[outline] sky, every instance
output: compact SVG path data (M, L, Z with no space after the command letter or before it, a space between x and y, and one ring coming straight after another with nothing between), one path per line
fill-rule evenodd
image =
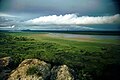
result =
M119 0L0 0L0 30L23 30L27 29L36 30L116 30L120 30L120 11L119 6L120 8L120 4Z

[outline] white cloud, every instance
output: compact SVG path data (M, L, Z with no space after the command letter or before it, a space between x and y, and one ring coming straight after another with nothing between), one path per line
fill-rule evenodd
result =
M14 25L10 26L4 27L0 27L0 29L3 28L3 29L6 28L14 28L16 26Z
M54 15L44 16L37 18L26 21L25 20L25 24L32 25L83 25L98 24L113 24L120 23L120 15L118 14L111 16L97 16L99 17L84 16L79 17L75 14L68 14L64 15L58 15L60 16Z
M94 30L94 28L88 27L81 26L83 27L79 27L83 30Z
M15 16L3 13L0 13L0 16L7 17L18 17L16 16Z

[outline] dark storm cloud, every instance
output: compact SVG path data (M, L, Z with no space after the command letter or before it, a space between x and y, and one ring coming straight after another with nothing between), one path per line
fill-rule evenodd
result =
M44 14L48 13L52 15L52 14L56 14L61 15L59 14L75 13L80 13L82 15L102 15L106 14L110 13L108 14L114 14L112 13L116 14L117 13L115 7L116 6L112 3L115 3L118 7L118 1L116 0L75 0L77 1L71 0L0 0L1 4L0 2L1 9L0 10L3 11L7 11L18 12L23 13L21 12L36 13L44 13Z
M114 4L116 7L117 12L120 13L120 0L112 0Z
M11 5L11 0L0 0L0 11L8 11L6 10L10 9Z

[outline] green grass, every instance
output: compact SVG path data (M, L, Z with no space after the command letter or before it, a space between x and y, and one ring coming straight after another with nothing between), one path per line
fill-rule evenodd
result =
M31 58L35 58L46 61L53 65L56 65L65 64L74 69L79 79L83 78L83 80L89 80L91 78L95 78L94 80L98 80L97 79L95 79L103 75L101 75L104 71L102 70L106 68L104 67L110 64L114 65L119 65L120 63L120 47L119 43L115 40L105 40L91 39L87 41L82 41L77 39L59 38L51 37L46 35L47 33L40 33L26 32L28 33L23 32L19 32L17 33L5 33L13 36L10 36L12 37L6 35L6 37L4 38L0 36L2 38L0 41L0 57L7 56L11 56L14 61L14 65L12 66L18 66L19 63L25 59ZM82 75L86 74L89 76L84 76ZM22 38L25 37L25 40L20 38ZM16 42L16 36L18 40ZM35 40L33 40L29 39L31 38ZM34 74L34 70L33 68L33 72ZM90 78L89 79L85 79L88 78ZM24 37L21 37L22 36Z
M25 33L27 32L19 32L17 33L10 33L11 35L18 36L22 36L35 39L35 42L43 42L56 43L64 46L68 46L75 47L79 49L84 49L90 51L99 51L101 47L105 47L118 44L119 42L119 40L115 40L105 39L94 39L86 41L74 39L60 38L62 37L58 38L48 36L44 36L44 34L48 34L46 33L42 33L36 32L38 33L30 32ZM43 34L43 35L39 35L39 34Z

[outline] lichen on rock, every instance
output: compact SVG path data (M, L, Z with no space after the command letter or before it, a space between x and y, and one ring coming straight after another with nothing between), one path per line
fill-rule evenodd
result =
M18 68L12 71L8 79L9 80L44 80L50 75L50 71L51 65L46 63L46 62L38 60L39 59L27 59L23 61L18 67ZM37 73L35 73L31 75L27 74L27 70L30 70L28 69L34 66L37 66L38 70L41 74L42 75L37 75Z
M12 62L13 61L11 57L2 57L4 58L0 58L0 80L3 79L1 80L6 80L9 75L11 71L10 66Z
M74 80L74 78L70 72L69 70L70 70L66 65L62 65L60 66L56 67L58 66L56 66L52 68L51 73L51 80Z

